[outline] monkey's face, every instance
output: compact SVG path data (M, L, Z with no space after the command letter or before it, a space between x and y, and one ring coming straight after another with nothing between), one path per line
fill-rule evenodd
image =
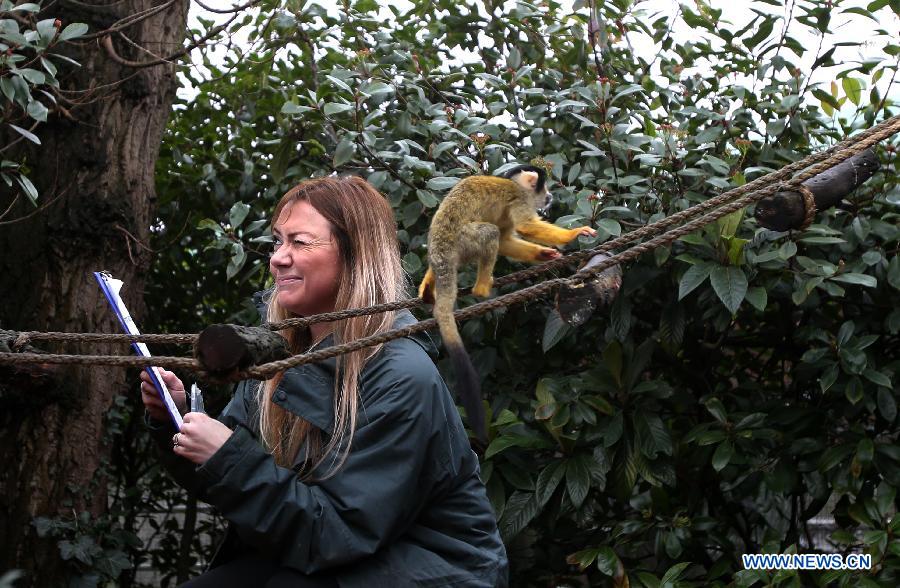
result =
M542 217L546 217L553 203L553 196L545 187L543 190L535 192L535 208L538 214Z

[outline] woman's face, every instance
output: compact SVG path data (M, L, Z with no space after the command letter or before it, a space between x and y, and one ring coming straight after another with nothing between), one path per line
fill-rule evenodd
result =
M331 223L306 201L298 201L285 207L273 227L274 251L270 259L270 269L275 279L277 300L281 306L299 316L306 316L333 311L341 272L341 261L337 242L332 236Z

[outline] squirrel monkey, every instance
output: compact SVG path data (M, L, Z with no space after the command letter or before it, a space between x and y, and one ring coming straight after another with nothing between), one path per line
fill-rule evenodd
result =
M459 393L470 423L482 443L486 442L485 420L480 391L480 379L473 366L460 337L453 314L457 291L457 271L460 265L474 261L478 264L476 281L471 293L480 297L488 297L493 283L492 274L498 253L518 261L541 262L554 259L562 255L558 250L540 245L564 245L581 235L594 236L597 232L589 227L565 229L541 220L536 211L550 205L551 198L546 186L546 172L534 165L517 166L500 177L479 175L467 177L455 185L441 203L431 222L428 238L429 269L419 287L419 296L423 301L434 304L433 312L459 382Z

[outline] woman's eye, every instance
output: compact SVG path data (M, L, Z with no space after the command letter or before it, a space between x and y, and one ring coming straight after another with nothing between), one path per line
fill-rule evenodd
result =
M296 246L301 247L308 245L308 243L304 241L298 239L294 239L292 243Z

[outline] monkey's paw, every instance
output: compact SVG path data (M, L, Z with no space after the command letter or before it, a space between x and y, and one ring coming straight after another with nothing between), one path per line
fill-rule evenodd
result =
M597 235L597 231L589 226L583 226L572 229L572 239L576 238L579 236L586 236L593 237Z
M557 258L561 256L561 254L558 250L550 248L542 248L537 255L537 261L549 261Z
M480 282L475 284L472 288L472 294L477 297L486 298L490 295L490 291L492 287L493 283L493 278L489 278L491 279L483 283Z

